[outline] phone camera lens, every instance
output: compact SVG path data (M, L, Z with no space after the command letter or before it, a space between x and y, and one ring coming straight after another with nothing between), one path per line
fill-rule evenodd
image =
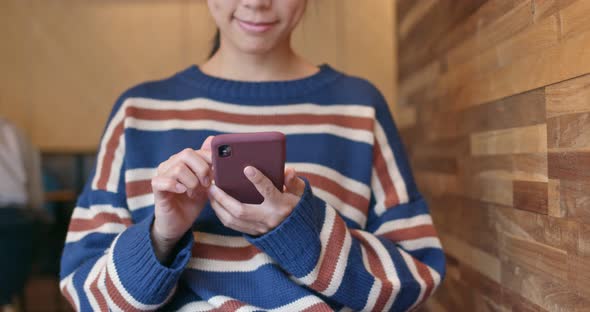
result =
M231 146L227 145L223 145L218 148L218 153L220 157L227 157L231 156L231 152L232 152Z

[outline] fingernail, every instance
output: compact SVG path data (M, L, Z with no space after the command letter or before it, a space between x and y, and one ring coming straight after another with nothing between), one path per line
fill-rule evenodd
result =
M186 189L182 184L178 183L177 185L176 183L176 187L175 185L177 191L179 192L183 192L187 190Z
M244 172L246 176L250 178L254 178L256 174L255 170L250 166L249 166L245 168Z
M210 183L209 178L210 177L206 176L203 178L203 182L205 186L208 186Z
M208 190L210 194L214 194L216 190L216 186L215 185L211 185Z

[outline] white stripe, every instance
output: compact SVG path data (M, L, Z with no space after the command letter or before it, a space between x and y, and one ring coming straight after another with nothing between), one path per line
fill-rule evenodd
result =
M197 302L192 302L184 305L178 310L176 311L181 312L193 312L197 311L202 312L209 311L215 309L216 307L211 305L211 304L206 301L195 301Z
M112 245L113 247L111 250L107 263L107 267L108 273L116 289L113 291L117 291L122 296L124 300L132 306L137 309L144 310L156 310L163 302L159 304L145 304L138 301L129 294L122 284L120 280L116 269L114 263L114 256L113 256L116 245L120 236L116 237Z
M86 220L93 219L97 214L104 213L116 214L119 218L124 219L131 219L131 214L127 209L123 208L114 207L111 205L92 205L88 208L80 207L75 208L72 214L72 219L84 219Z
M150 180L155 176L157 172L157 168L137 168L135 169L130 169L125 171L125 179L127 183L130 182L145 180Z
M92 283L97 280L102 269L105 267L106 255L103 255L96 261L89 273L85 281L84 286L84 290L87 295L89 303L93 311L99 311L100 307L97 300L92 292L90 288ZM97 284L98 287L98 281Z
M373 234L380 235L394 231L399 230L410 228L422 225L432 225L432 217L428 214L420 214L422 215L417 215L410 218L398 219L393 220L386 222L380 226Z
M253 245L247 241L244 237L240 236L228 236L209 233L203 232L193 232L193 235L196 242L217 246L230 247L234 248L247 247Z
M341 137L349 140L356 141L368 144L372 144L374 139L372 131L360 130L329 124L309 125L303 124L281 125L247 125L203 119L199 120L182 120L172 119L153 121L155 120L143 120L132 117L128 117L125 123L125 127L149 131L163 131L175 129L196 130L210 130L222 132L242 133L247 132L274 131L280 131L287 135L292 134L322 134L326 133Z
M183 110L206 109L227 113L247 115L281 115L298 114L321 115L338 115L355 117L374 118L374 107L363 105L321 105L309 103L304 103L281 105L255 106L255 107L216 101L206 98L198 98L181 101L169 101L138 97L134 99L132 106L145 109L174 110L183 111Z
M117 192L121 170L121 167L123 162L125 151L125 138L123 133L119 137L119 142L113 156L114 156L111 166L111 171L108 177L106 188L107 191L113 192Z
M377 216L381 216L386 210L385 203L385 193L381 184L381 182L378 177L376 169L373 167L372 169L371 186L373 190L373 193L375 197L375 203L374 210Z
M403 258L407 266L415 280L417 281L420 286L420 291L419 295L416 300L408 309L409 310L410 310L417 305L421 301L424 296L427 287L426 283L419 274L415 264L414 262L414 258L406 252L403 250L399 250L401 255Z
M422 238L397 242L396 243L403 247L405 249L409 251L413 251L425 248L442 248L439 239L436 237L424 237L426 238Z
M363 227L366 225L367 217L365 214L358 209L345 203L338 197L329 192L322 189L314 185L312 192L319 198L326 202L330 206L337 210L341 214L351 220L358 224L359 226Z
M325 303L319 298L312 295L308 295L290 303L271 309L248 305L243 306L236 310L236 312L248 312L259 311L280 312L301 311L314 305L320 303ZM200 301L188 304L182 307L179 311L207 311L218 308L229 301L236 299L225 296L215 296L210 298L208 302L204 301Z
M363 197L369 201L371 189L365 184L343 175L339 172L331 168L321 165L313 163L286 163L286 167L293 167L297 172L308 173L319 175L324 177L343 187L344 188L349 191L357 194Z
M331 278L328 288L321 293L327 296L333 296L338 290L342 283L343 278L345 273L349 258L350 251L352 242L352 238L348 230L345 229L345 237L337 262L336 266Z
M229 301L233 300L235 299L225 296L216 296L209 298L208 302L212 305L218 308L224 304Z
M76 271L70 274L60 281L60 289L64 290L64 287L74 302L72 303L75 305L75 309L76 311L80 311L80 303L79 299L78 294L73 284L74 283L73 279L76 272Z
M397 272L390 255L387 250L379 240L375 236L368 233L364 231L358 231L359 234L362 235L367 242L375 251L385 273L387 280L392 283L393 287L392 293L388 299L384 307L384 311L389 311L401 287L401 283L397 274Z
M367 302L361 311L372 311L377 301L380 292L382 288L382 284L379 279L375 278L367 298ZM367 254L366 247L360 244L362 260L363 264L366 269L371 275L375 276L375 274L372 270L369 262ZM352 231L357 231L356 229Z
M407 203L409 200L405 182L402 177L397 164L392 150L388 142L387 137L383 129L377 120L375 123L375 134L376 140L375 144L379 144L382 154L388 170L388 174L391 178L394 186L397 192L400 204Z
M139 209L154 205L155 201L153 193L149 193L147 194L141 195L127 198L127 202L128 206L131 211L135 211Z
M319 298L313 295L309 295L301 298L295 301L285 305L276 308L270 309L265 309L257 308L257 310L264 310L274 312L281 312L300 311L304 310L316 304L325 302Z
M272 309L271 309L267 311L277 312L281 312L300 311L319 303L323 303L324 301L317 297L312 295L308 295L310 296L303 297L291 303Z
M126 99L122 104L109 123L102 138L99 149L99 153L97 158L97 162L95 175L92 184L92 189L94 190L98 189L97 183L100 177L103 165L104 158L107 148L107 144L113 134L114 130L120 122L124 120L126 108L133 101L130 99Z
M376 278L375 279L368 295L367 301L364 307L363 307L361 311L365 312L373 311L374 308L377 302L377 300L382 289L382 281Z
M126 225L119 223L106 223L97 228L85 231L68 231L66 238L66 243L70 243L78 241L90 234L96 233L109 234L118 234L124 231L127 227Z
M332 232L336 217L336 213L334 209L329 207L325 207L325 215L324 222L322 228L320 232L320 237L321 249L319 258L313 270L309 272L306 276L299 278L305 285L310 285L318 279L319 269L324 260L325 255L326 251L326 247L330 237L331 232Z
M189 268L203 271L214 272L249 272L257 270L260 267L267 264L271 264L276 263L266 253L259 253L250 259L239 261L216 260L192 257L188 264Z

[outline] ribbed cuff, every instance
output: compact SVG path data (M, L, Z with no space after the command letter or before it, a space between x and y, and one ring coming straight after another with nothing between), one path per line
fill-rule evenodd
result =
M164 266L156 258L151 240L150 230L154 217L152 215L124 231L119 237L114 247L113 255L115 267L120 280L125 289L137 300L145 304L159 304L164 302L170 294L191 257L191 249L194 239L191 231L187 231L178 243L175 256L170 266Z
M321 228L322 217L325 213L325 206L316 206L309 182L305 178L301 178L305 181L305 190L299 202L291 213L281 224L271 231L261 236L255 237L250 235L244 234L247 240L258 248L266 253L285 269L296 276L301 276L309 272L315 265L320 255L321 247L319 236Z

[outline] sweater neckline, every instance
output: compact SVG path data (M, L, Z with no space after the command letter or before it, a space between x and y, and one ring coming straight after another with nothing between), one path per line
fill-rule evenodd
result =
M246 81L229 79L213 76L202 71L198 65L194 64L184 71L180 76L195 86L204 90L211 95L231 98L254 99L271 99L292 98L302 96L310 93L324 86L337 78L342 74L326 63L322 63L318 65L319 70L315 73L305 77L289 80L261 81Z

